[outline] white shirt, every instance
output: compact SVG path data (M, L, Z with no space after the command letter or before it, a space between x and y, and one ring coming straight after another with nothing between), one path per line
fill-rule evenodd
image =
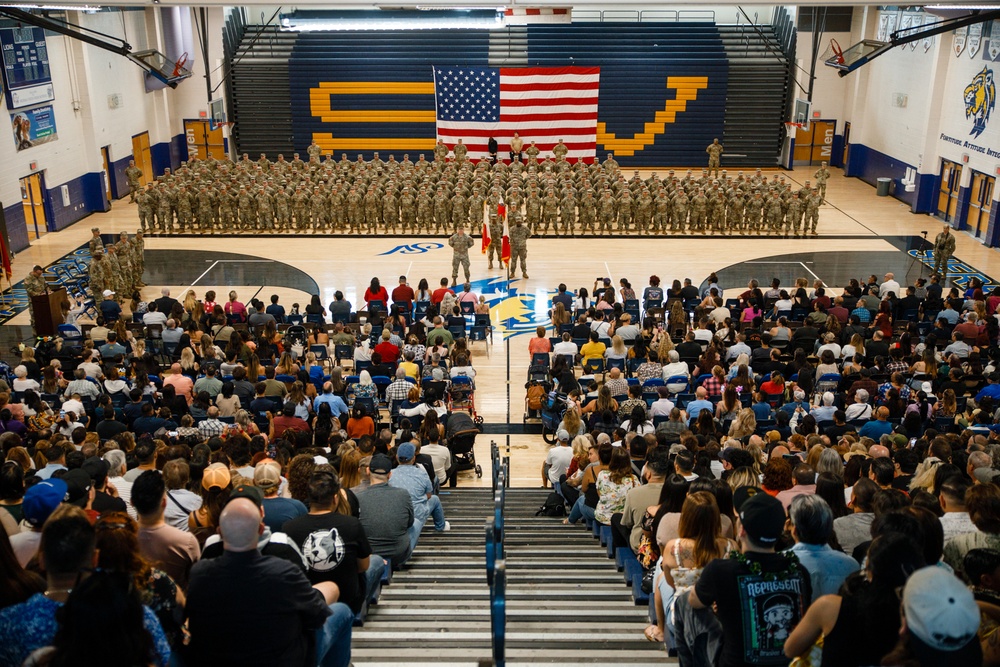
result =
M68 412L74 412L78 416L85 414L85 408L81 401L78 401L74 399L67 399L62 403L61 410Z
M894 280L888 280L881 285L879 289L879 295L883 301L890 292L894 293L897 297L901 297L900 284Z
M549 481L554 484L559 483L560 477L566 474L572 461L573 451L570 446L556 445L549 450L545 462L549 465L548 474Z
M168 490L164 519L167 524L189 533L188 514L200 508L202 504L202 499L199 495L185 489Z
M709 314L709 317L717 324L722 324L726 319L731 317L731 313L729 309L723 306L714 308Z
M653 402L650 408L650 415L654 416L669 416L670 413L675 406L675 405L669 398L660 398Z
M166 322L167 318L166 314L156 311L144 313L142 319L144 324L148 326L158 324L163 326Z
M689 367L687 363L682 361L671 363L662 366L662 376L665 381L671 377L680 376L690 377Z
M439 444L428 444L421 446L421 453L430 456L432 460L434 470L439 484L444 484L447 480L447 471L451 464L451 454L448 448Z
M832 351L835 359L840 358L842 353L842 349L840 345L836 343L826 343L818 348L816 355L821 356L824 350L828 349Z
M980 532L972 522L968 512L946 512L940 519L944 532L944 538L945 542L954 537L961 534L973 532Z
M713 335L712 331L705 329L696 329L694 333L695 340L704 342L709 343L712 341Z
M557 356L568 355L574 355L578 353L578 348L576 344L571 341L562 341L553 346L553 354Z

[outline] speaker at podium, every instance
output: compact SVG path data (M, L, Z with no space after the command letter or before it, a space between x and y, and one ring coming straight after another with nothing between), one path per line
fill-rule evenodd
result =
M57 334L58 328L64 321L62 310L62 303L68 300L67 292L65 288L60 287L43 294L30 297L31 305L34 315L35 331L38 336L53 336Z

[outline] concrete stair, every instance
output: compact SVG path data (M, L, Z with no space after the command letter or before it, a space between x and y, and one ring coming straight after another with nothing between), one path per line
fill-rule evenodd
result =
M506 497L506 557L507 585L506 664L511 666L548 664L623 665L661 665L669 661L661 646L646 641L641 633L646 624L646 607L634 604L630 589L600 543L583 526L562 526L561 519L533 516L549 491L538 489L508 489ZM436 533L430 521L407 570L394 573L391 585L384 587L378 604L370 608L364 627L354 628L353 663L359 667L442 665L453 667L492 664L488 583L486 583L484 525L492 515L492 495L489 489L456 489L442 492L441 499L452 528L448 533Z

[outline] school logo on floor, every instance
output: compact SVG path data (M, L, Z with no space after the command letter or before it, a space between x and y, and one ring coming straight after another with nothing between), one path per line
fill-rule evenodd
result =
M962 291L968 289L973 277L982 282L984 294L988 294L1000 285L1000 281L996 280L978 269L952 256L948 262L948 280ZM922 250L912 249L908 251L908 255L915 258L927 267L933 270L935 265L934 251L930 249Z
M973 126L970 135L976 138L984 132L994 109L996 99L996 95L993 70L985 67L974 77L972 81L964 90L964 97L966 113L966 117L973 120Z
M493 331L501 334L505 340L515 336L530 334L534 335L537 327L551 325L548 313L550 297L555 291L521 292L517 285L524 282L515 280L509 282L501 277L471 281L471 292L483 296L490 309L490 318Z
M420 254L443 248L445 244L434 242L420 242L412 244L399 245L389 251L377 254L380 256L395 254L401 254L405 255L414 254Z

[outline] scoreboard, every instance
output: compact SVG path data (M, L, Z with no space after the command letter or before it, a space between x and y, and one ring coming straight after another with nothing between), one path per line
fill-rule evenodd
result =
M17 109L44 103L54 100L54 95L44 30L38 27L22 26L0 28L0 48L3 58L3 74L6 84L6 96L9 110Z

